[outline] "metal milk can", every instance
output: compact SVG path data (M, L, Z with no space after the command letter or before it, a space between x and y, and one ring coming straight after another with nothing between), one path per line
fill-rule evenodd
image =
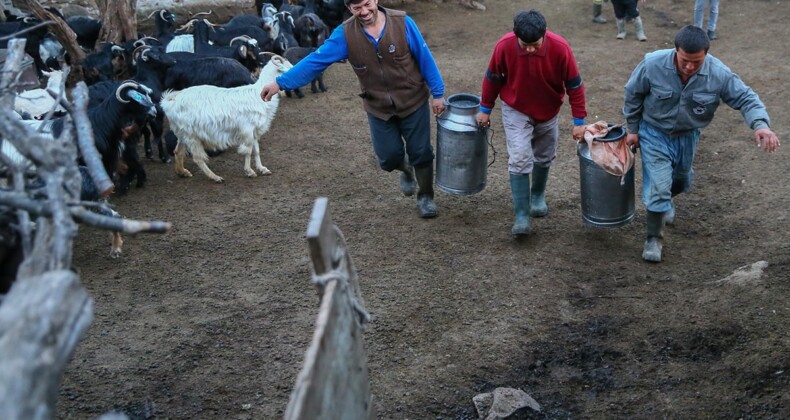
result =
M589 148L586 142L580 142L577 147L580 165L581 200L582 220L589 225L596 227L619 227L632 221L635 215L634 198L635 194L634 185L634 166L625 174L621 183L621 177L610 174L595 163L591 158ZM624 129L620 128L610 132L608 136L594 141L616 141L622 139L626 134Z
M437 119L436 176L436 185L438 189L449 194L462 196L475 194L483 190L486 184L488 161L488 144L487 139L488 129L478 126L476 116L479 111L480 97L472 94L461 93L449 96L446 100L446 109Z

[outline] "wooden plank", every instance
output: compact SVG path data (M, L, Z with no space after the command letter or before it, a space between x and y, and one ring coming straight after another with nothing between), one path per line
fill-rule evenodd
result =
M315 203L307 231L307 240L313 262L321 303L312 342L306 353L303 367L298 377L284 417L289 420L304 419L374 419L363 335L363 324L369 319L360 295L356 272L347 251L342 234L330 221L327 198L318 198Z
M332 230L332 223L328 206L328 198L324 197L319 197L316 201L313 208L308 226L306 235L311 258L313 263L314 272L319 275L324 274L331 270L332 264L330 252L333 248L335 236Z
M72 271L49 271L43 275L17 279L0 307L0 353L3 359L0 365L0 419L8 420L19 419L50 419L55 417L55 409L61 376L77 345L92 321L93 302Z

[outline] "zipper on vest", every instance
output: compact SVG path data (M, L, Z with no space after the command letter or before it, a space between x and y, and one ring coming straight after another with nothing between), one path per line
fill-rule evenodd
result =
M379 67L382 83L386 90L388 98L389 98L392 109L395 110L395 103L393 98L390 92L389 84L387 84L382 62L383 62L383 57L379 50L379 46L377 43L376 48L376 56L378 61Z

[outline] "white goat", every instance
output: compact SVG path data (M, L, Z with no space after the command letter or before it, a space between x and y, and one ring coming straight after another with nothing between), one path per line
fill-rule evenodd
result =
M171 128L178 138L178 143L174 151L176 173L184 177L192 177L191 173L184 168L184 159L187 152L191 153L193 160L208 177L218 183L225 181L209 169L206 163L208 157L205 150L223 150L236 146L238 153L245 156L244 168L245 174L249 177L258 176L251 166L251 156L255 155L256 170L263 175L272 173L261 163L259 140L269 129L276 113L280 97L276 96L266 103L259 96L264 85L272 81L279 75L291 68L292 64L281 56L273 55L272 59L264 66L256 83L232 88L224 88L207 85L190 87L181 91L166 91L162 96L160 105L168 119Z
M63 88L63 71L59 70L55 70L51 72L41 72L48 77L46 89L35 89L24 91L18 94L14 103L14 109L21 114L28 113L32 118L46 113L53 109L56 111L65 111L46 91L47 88L55 92L61 92Z

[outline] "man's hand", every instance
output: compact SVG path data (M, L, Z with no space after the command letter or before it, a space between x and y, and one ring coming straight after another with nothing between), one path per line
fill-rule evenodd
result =
M769 152L773 152L777 150L780 145L779 139L774 132L767 128L762 128L754 131L754 137L758 147L762 147L765 151Z
M583 139L586 126L584 125L577 125L579 126L574 126L572 130L572 135L574 140L579 141Z
M486 127L490 127L490 115L482 112L479 112L476 117L476 120L478 124L478 126L488 128Z
M630 147L632 148L632 150L639 147L639 135L634 133L628 133L625 139L626 144Z
M264 85L260 94L262 100L266 102L270 101L272 97L280 91L280 87L277 82L272 82Z
M437 116L444 112L445 108L445 102L444 98L435 98L433 99L432 100L432 109L435 115Z

